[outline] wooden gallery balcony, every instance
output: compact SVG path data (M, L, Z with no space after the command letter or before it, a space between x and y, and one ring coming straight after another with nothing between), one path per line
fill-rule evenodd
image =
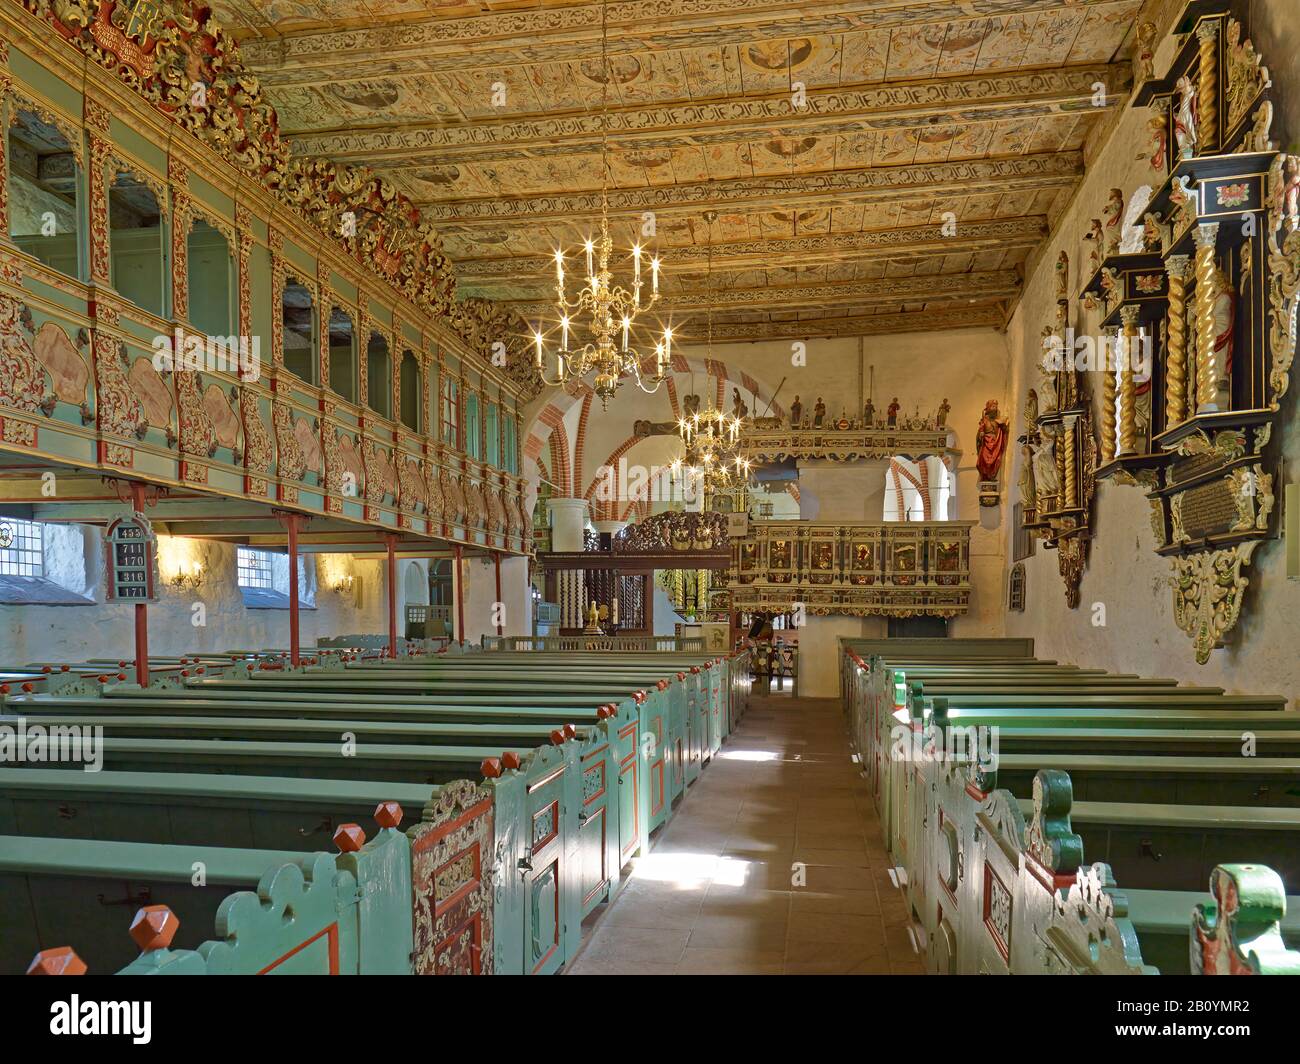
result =
M972 521L847 524L802 522L752 522L747 538L731 540L732 562L730 581L733 608L743 611L787 612L802 604L808 614L863 616L954 616L967 611L971 589L969 544Z

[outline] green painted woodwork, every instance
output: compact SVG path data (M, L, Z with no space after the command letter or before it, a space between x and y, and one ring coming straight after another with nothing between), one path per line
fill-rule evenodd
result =
M533 661L499 667L509 690L448 699L396 690L390 675L368 675L370 694L329 694L297 672L254 681L259 696L249 700L248 680L205 679L193 687L164 678L145 692L123 684L95 693L10 695L5 709L36 723L77 723L104 728L105 772L21 765L0 770L0 832L42 836L55 850L93 846L111 871L126 869L131 848L209 853L229 885L257 888L228 898L220 887L183 915L186 936L216 934L198 950L152 950L127 967L131 973L190 974L245 970L320 971L335 956L339 971L410 971L413 963L437 965L477 957L465 936L493 935L492 965L478 970L550 972L561 968L579 948L582 920L618 890L622 863L647 847L650 828L671 816L675 775L684 791L690 765L703 766L744 708L748 693L745 656L692 672L691 661L650 660L608 689L545 674ZM444 878L426 859L460 843L446 799L470 801L482 793L494 827L474 861L491 919L481 907L437 950L413 928L427 927L421 900L437 896ZM413 846L437 823L439 848L416 861L409 851L370 859L372 844L355 854L291 856L291 851L321 846L344 817L361 824L381 799L424 810L423 824L408 833ZM478 790L463 780L504 749L520 759ZM282 915L286 905L301 917L290 926L317 934L329 911L339 917L326 938L286 940ZM595 653L561 670L589 674L603 663ZM573 741L548 742L556 725L578 724ZM346 731L357 741L355 756L345 756L341 746ZM179 884L187 867L175 863L163 870ZM652 816L650 780L664 781ZM126 961L115 955L94 970L110 970ZM69 674L44 681L56 687L76 680ZM244 840L269 846L243 851L233 844Z
M1281 877L1300 878L1297 739L1300 720L1281 699L1228 696L1215 689L1082 675L1078 671L1030 660L987 665L994 648L960 649L961 641L864 659L858 641L847 641L841 683L855 746L881 813L893 862L906 870L905 895L929 937L928 967L935 972L1144 973L1188 971L1189 910L1207 881L1216 897L1190 935L1192 958L1213 951L1216 965L1249 965L1249 943L1259 934L1272 961L1254 970L1286 972L1300 956L1288 950L1278 928L1286 917ZM996 772L931 756L951 729L988 724L998 727ZM1234 860L1261 871L1254 890L1259 918L1242 930L1214 920L1219 897L1233 897ZM1243 731L1254 734L1255 756L1242 757ZM956 644L945 671L932 664Z

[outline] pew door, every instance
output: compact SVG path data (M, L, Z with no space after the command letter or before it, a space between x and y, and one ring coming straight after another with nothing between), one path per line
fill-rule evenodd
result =
M521 871L524 882L524 950L526 974L551 974L559 970L565 961L566 907L565 892L569 890L564 833L566 766L560 763L528 783L525 857L521 862Z
M640 734L639 719L634 717L631 721L621 721L617 733L617 751L619 767L618 788L619 862L620 869L634 856L645 851L643 835L648 818L644 777L640 755Z
M696 781L701 773L703 743L701 706L704 700L703 687L701 674L688 677L688 681L673 686L672 691L682 705L683 733L683 787ZM675 795L678 789L674 786Z
M653 831L667 820L669 806L671 781L666 778L670 765L668 715L664 700L660 698L654 698L643 705L645 728L642 734L648 804L648 816L647 831Z
M577 855L581 894L581 914L584 919L600 904L610 898L613 881L617 879L621 863L618 858L620 825L615 818L617 810L609 798L617 793L612 782L613 749L602 728L599 737L581 756L581 804L578 812Z

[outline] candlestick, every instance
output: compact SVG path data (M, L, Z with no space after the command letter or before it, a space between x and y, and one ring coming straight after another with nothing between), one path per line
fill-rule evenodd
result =
M657 256L652 259L652 292L657 295L658 291L660 259Z
M566 316L562 318L562 337L561 350L567 352L569 348L569 318Z
M593 242L589 239L585 243L586 257L586 264L587 274L590 276L594 274L593 263Z
M564 280L563 253L561 250L557 249L555 253L557 276L557 281L562 287Z

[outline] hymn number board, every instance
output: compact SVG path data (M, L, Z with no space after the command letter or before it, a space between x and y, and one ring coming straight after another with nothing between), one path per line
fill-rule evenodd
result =
M148 521L139 512L115 519L109 526L106 537L109 596L111 600L144 602L156 600L154 570L156 554L156 538Z

